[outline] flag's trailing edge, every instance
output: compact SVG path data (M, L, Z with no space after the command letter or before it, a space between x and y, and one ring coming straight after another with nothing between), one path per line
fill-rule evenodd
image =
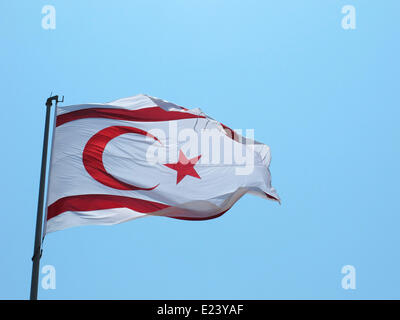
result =
M269 199L279 201L279 197L271 184L269 168L270 160L269 147L251 139L243 137L224 125L207 116L199 109L187 109L163 100L145 95L139 95L103 104L87 104L57 107L50 163L46 233L82 225L110 225L149 215L162 216L186 220L206 220L220 216L230 209L237 200L247 192Z

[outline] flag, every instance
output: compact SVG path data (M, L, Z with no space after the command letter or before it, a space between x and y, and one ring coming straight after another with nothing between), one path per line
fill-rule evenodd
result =
M110 225L146 216L162 216L185 220L204 220L219 217L231 208L236 201L246 193L250 193L279 202L279 198L271 183L269 168L270 160L269 147L239 133L206 115L199 109L188 109L160 99L145 95L137 95L102 104L86 104L57 107L51 150L46 217L46 233L81 225Z

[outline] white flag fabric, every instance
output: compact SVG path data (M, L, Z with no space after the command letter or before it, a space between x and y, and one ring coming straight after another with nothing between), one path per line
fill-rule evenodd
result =
M199 109L187 109L163 100L145 95L139 95L103 104L87 104L57 107L51 154L47 201L46 223L46 233L82 225L110 225L150 215L187 220L204 220L218 217L230 209L237 200L247 192L269 199L279 201L279 197L271 184L269 168L270 160L269 147L248 137L244 137L221 123L209 117Z

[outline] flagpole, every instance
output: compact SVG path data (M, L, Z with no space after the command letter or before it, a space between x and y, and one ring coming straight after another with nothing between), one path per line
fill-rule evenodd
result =
M35 237L34 250L32 260L33 261L32 270L31 286L30 295L30 300L37 300L40 260L42 252L42 237L43 215L44 197L46 174L47 161L48 141L50 117L52 103L54 100L56 106L59 101L57 95L48 98L46 102L46 113L44 134L43 141L43 148L42 155L41 170L39 190L37 212L36 226Z

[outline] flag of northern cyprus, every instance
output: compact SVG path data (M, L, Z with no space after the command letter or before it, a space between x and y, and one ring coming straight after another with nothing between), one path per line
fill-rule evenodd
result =
M146 216L162 216L185 220L204 220L219 217L231 208L238 199L248 192L267 199L279 201L279 197L271 184L269 167L270 161L269 147L254 140L252 129L243 134L238 130L234 131L203 113L200 109L188 109L163 100L145 95L138 95L103 104L87 104L57 107L51 152L46 219L46 233L81 225L111 225Z

